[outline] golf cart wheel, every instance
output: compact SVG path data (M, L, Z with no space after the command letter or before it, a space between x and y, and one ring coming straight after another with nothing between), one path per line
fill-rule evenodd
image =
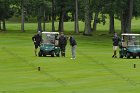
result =
M42 56L42 52L40 51L39 50L38 56L41 57Z
M55 55L58 57L61 55L57 54Z
M123 55L120 55L120 58L123 58Z
M53 50L51 53L51 57L54 57L55 54Z
M130 59L130 53L127 53L126 55L127 59Z
M136 56L133 56L133 59L136 59Z
M46 55L47 54L43 53L43 56L46 57Z

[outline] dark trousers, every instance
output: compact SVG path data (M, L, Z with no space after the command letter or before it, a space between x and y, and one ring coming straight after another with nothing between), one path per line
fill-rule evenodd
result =
M66 57L65 56L65 49L66 45L60 45L61 55L62 56Z
M36 50L39 46L40 48L40 43L34 43L35 47Z

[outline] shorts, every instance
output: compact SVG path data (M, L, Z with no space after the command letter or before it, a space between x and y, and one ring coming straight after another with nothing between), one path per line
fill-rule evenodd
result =
M34 43L35 47L36 50L38 47L40 47L40 44L38 43Z
M113 46L113 50L117 50L118 46Z

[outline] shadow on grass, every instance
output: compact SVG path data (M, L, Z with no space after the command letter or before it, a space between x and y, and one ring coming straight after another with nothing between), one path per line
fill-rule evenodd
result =
M91 59L91 62L95 62L94 63L100 66L106 71L112 74L112 75L116 75L114 76L118 77L124 81L125 81L129 84L135 87L136 86L140 85L140 83L135 81L135 80L132 79L128 77L123 75L124 74L121 74L109 67L105 64L103 62L99 62L99 61L94 59L90 56L87 55L80 51L78 51L78 48L77 50L80 56L81 55L82 55L88 59ZM114 62L116 61L115 59ZM91 64L92 64L93 63L91 63Z
M38 66L34 64L29 62L30 61L22 57L17 54L14 53L10 50L5 47L2 47L2 50L11 55L17 58L18 60L19 58L21 63L22 62L28 65L34 69L35 70L39 69L38 68ZM39 73L47 76L47 77L51 77L50 78L58 83L63 86L68 86L68 82L65 81L61 79L56 77L49 73L42 70L40 70Z

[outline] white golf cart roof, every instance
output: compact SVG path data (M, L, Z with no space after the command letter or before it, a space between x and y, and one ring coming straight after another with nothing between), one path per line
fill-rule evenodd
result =
M59 34L59 32L42 32L42 34Z
M128 33L123 33L120 35L132 36L140 36L140 34L136 34Z

